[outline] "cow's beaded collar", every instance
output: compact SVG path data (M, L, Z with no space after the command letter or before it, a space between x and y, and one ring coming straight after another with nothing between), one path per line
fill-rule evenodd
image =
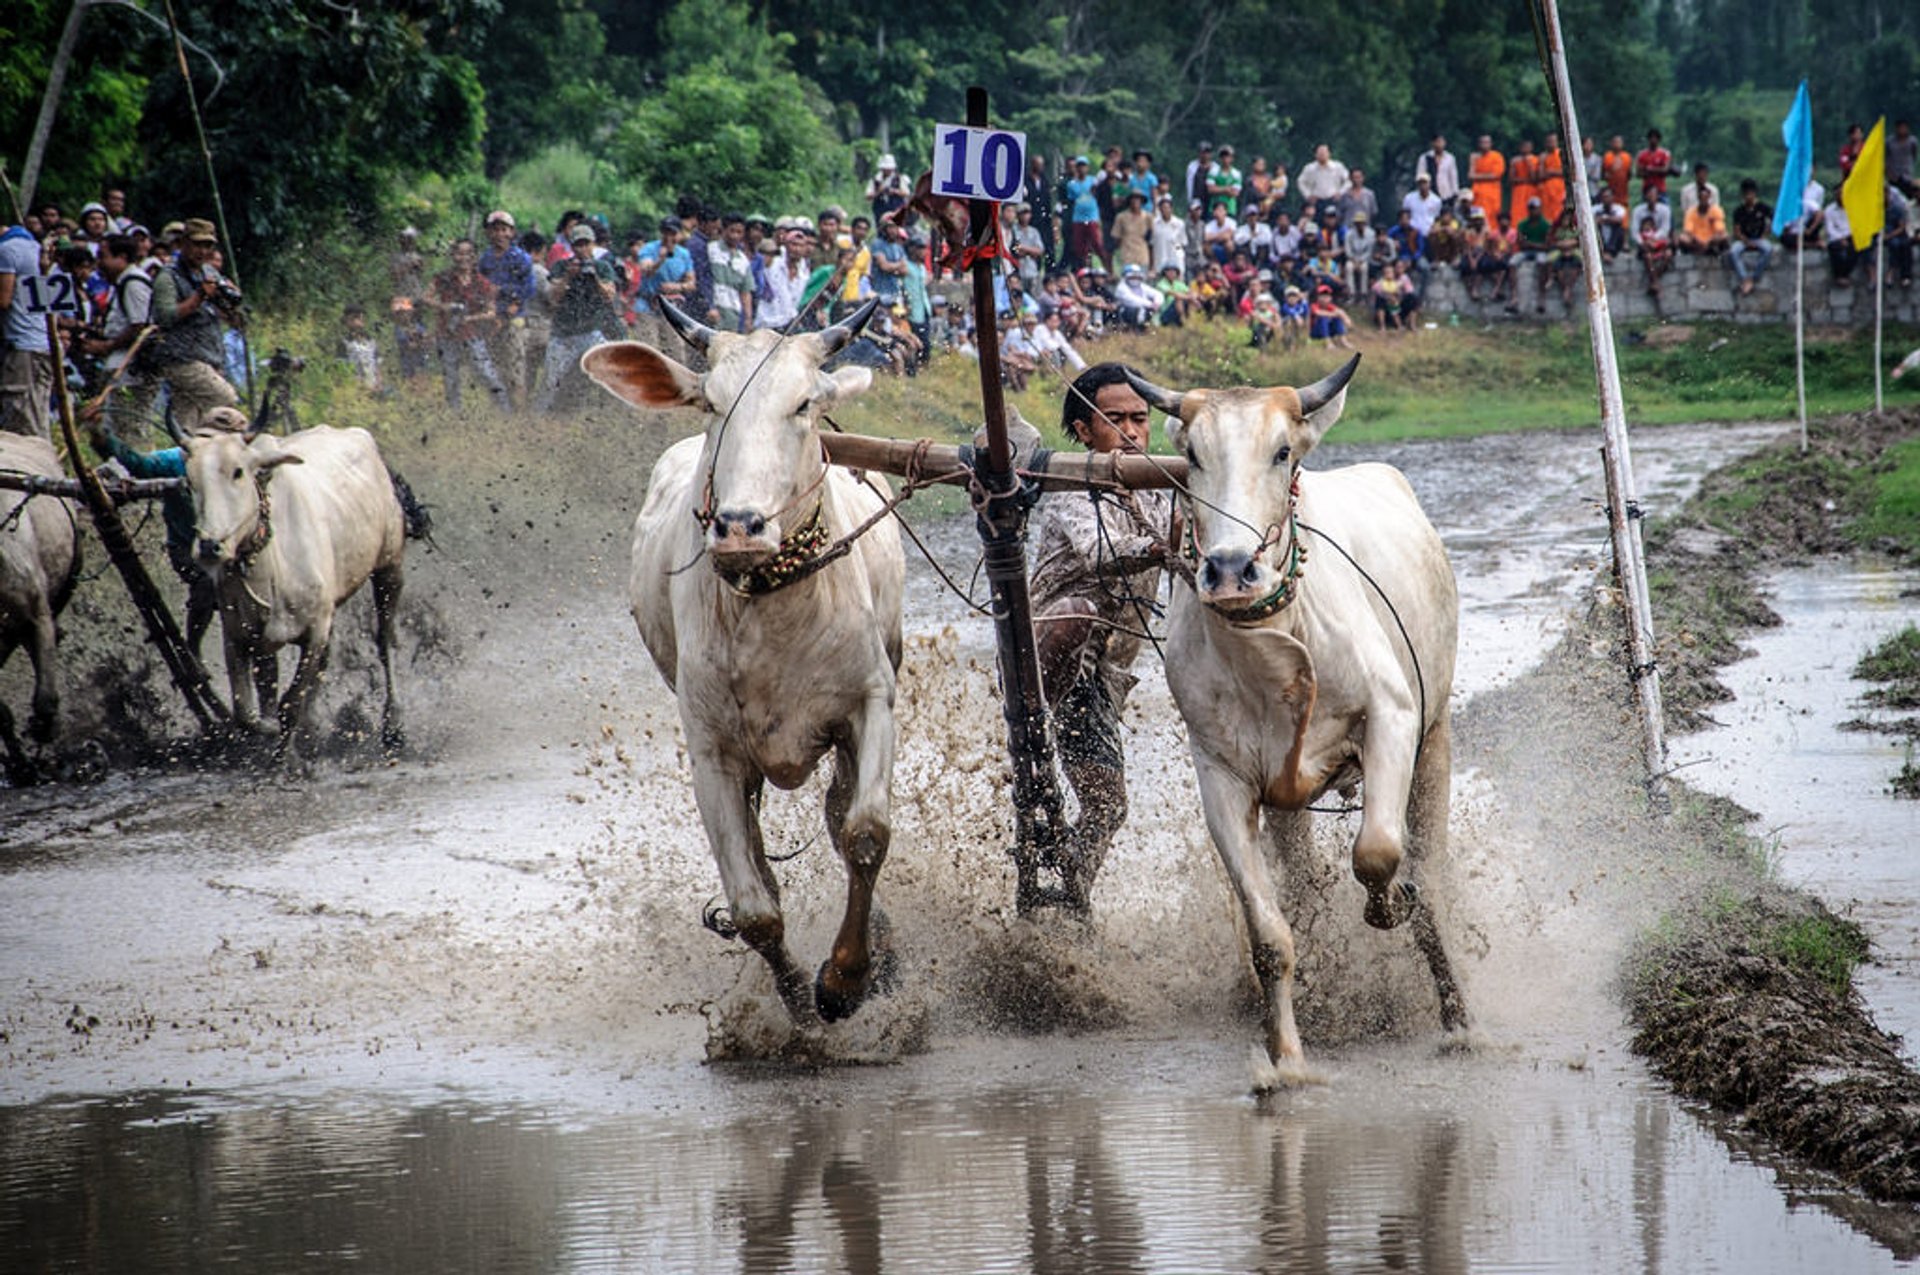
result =
M244 571L254 557L263 551L272 538L271 505L267 477L263 472L255 472L254 479L257 494L258 506L255 528L235 551L235 561Z

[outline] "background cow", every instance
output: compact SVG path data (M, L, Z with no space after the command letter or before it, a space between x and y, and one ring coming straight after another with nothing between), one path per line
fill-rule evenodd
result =
M872 315L873 302L823 333L786 337L769 330L742 336L715 332L662 305L681 336L710 357L711 371L701 376L648 345L624 341L598 346L582 357L583 369L610 392L638 407L696 406L710 414L706 432L671 446L657 463L635 528L630 600L642 639L677 698L691 760L696 801L721 875L733 930L770 964L781 1000L797 1024L853 1014L870 990L874 972L868 928L873 889L890 842L890 788L895 744L893 704L900 655L904 563L896 527L883 519L832 564L797 579L811 558L883 507L877 492L824 460L816 423L823 408L871 384L866 368L821 369ZM777 882L765 856L757 806L765 781L787 790L803 784L830 749L834 771L825 801L828 832L848 871L847 910L809 1002L804 974L788 953Z
M56 656L55 619L73 592L80 562L79 527L69 503L61 499L0 490L0 666L4 664L15 648L25 644L36 671L28 733L41 742L51 739L57 723L60 693ZM0 469L59 478L65 476L52 446L39 438L0 433ZM29 781L34 774L6 705L0 702L0 745L4 745L9 775L16 784Z
M1416 940L1431 966L1448 1028L1465 1025L1465 1009L1428 909L1398 875L1404 851L1417 861L1444 850L1450 801L1449 707L1457 632L1456 583L1441 540L1399 471L1377 463L1309 473L1299 466L1341 412L1358 355L1336 373L1309 387L1171 392L1134 377L1134 388L1169 415L1168 436L1188 460L1187 541L1193 588L1175 590L1166 655L1167 678L1188 730L1209 832L1244 906L1253 964L1264 992L1267 1053L1277 1081L1306 1074L1291 1000L1296 948L1258 838L1263 811L1283 867L1309 851L1308 804L1328 790L1349 789L1364 778L1361 826L1352 850L1352 871L1366 889L1365 919L1382 929L1412 918Z
M319 426L277 440L269 435L199 434L182 442L195 515L195 558L215 580L237 724L256 726L255 689L264 708L276 694L278 649L298 643L301 657L277 710L283 749L303 735L311 698L326 664L336 609L372 578L376 616L376 639L385 682L383 741L391 748L401 741L392 674L394 609L401 590L405 524L396 492L372 436L362 429Z

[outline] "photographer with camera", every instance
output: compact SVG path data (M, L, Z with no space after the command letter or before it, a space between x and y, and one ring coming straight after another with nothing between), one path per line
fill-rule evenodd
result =
M154 375L168 386L175 422L183 433L193 433L213 409L234 407L240 399L236 389L222 374L224 359L222 322L243 323L239 291L210 265L219 244L211 221L196 218L185 221L178 262L163 267L154 281L150 318L161 330L153 359Z
M552 411L557 389L570 372L576 371L582 353L603 341L621 339L626 335L619 311L617 278L611 256L595 256L595 234L592 226L583 220L569 230L571 255L551 265L548 292L553 315L537 409L544 414Z
M448 407L460 411L464 366L470 363L477 378L486 386L497 408L504 414L512 409L508 392L496 368L488 342L501 323L497 310L495 286L477 271L478 251L473 239L456 239L450 250L451 267L434 278L424 304L438 313L437 335Z

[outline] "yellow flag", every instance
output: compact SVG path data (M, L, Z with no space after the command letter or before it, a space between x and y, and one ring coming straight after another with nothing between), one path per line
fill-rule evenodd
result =
M1885 122L1882 116L1867 137L1842 188L1841 199L1850 224L1852 241L1856 249L1864 251L1885 225Z

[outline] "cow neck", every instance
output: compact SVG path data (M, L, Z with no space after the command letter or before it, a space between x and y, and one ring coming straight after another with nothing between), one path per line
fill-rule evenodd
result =
M265 549L272 539L271 504L267 481L261 472L255 472L254 479L257 496L257 512L255 528L235 550L235 560L244 574L254 558Z
M1201 604L1230 625L1246 627L1263 623L1290 605L1298 595L1299 582L1303 578L1307 555L1297 514L1300 470L1296 466L1290 483L1286 521L1287 557L1279 582L1274 590L1248 606L1237 608L1222 608L1206 602ZM1191 499L1189 494L1184 551L1192 568L1198 570L1199 556ZM1255 556L1263 554L1271 545L1264 539Z
M830 538L824 514L826 500L825 485L829 469L823 446L820 473L802 492L773 516L779 519L809 497L817 494L813 512L805 522L783 537L775 553L758 566L742 571L731 571L715 567L716 573L737 597L752 598L770 594L806 578L825 564L819 557Z

